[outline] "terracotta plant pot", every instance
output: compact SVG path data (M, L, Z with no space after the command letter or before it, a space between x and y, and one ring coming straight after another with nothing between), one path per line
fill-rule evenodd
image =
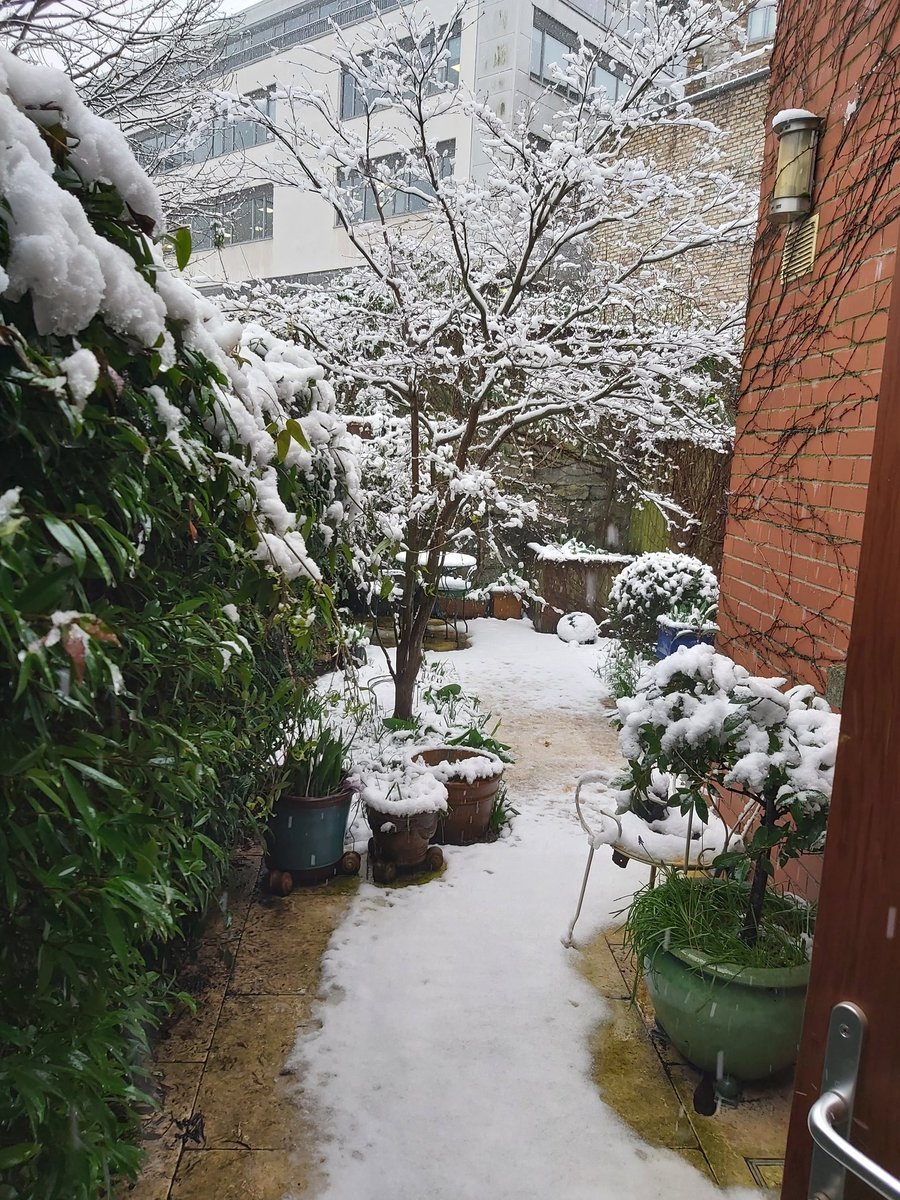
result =
M491 591L492 617L501 620L520 619L523 615L523 604L520 596L516 593L501 591Z
M441 778L448 792L448 808L446 814L440 814L435 840L443 844L465 846L483 840L488 830L493 803L502 775L502 771L471 783ZM496 757L481 750L458 747L441 747L421 751L414 756L430 767L443 762L457 762L476 757Z
M404 816L388 814L367 806L366 816L373 833L369 845L370 864L375 882L388 883L395 879L399 871L436 870L443 864L443 856L438 848L429 845L437 830L439 815L437 811Z

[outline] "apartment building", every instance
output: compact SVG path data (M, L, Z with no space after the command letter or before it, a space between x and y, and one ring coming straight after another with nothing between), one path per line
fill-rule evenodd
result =
M264 278L308 278L340 270L356 262L355 252L327 202L300 186L299 173L287 167L285 151L255 122L219 120L202 143L188 152L176 148L183 130L152 127L138 138L136 148L143 159L165 173L166 192L183 197L185 218L191 226L194 251L189 273L198 284ZM582 41L591 44L601 28L621 28L629 21L629 0L470 0L460 12L454 0L430 0L429 9L438 22L453 23L444 77L488 101L501 118L509 119L526 99L552 106L553 66ZM283 90L302 79L328 93L336 111L346 120L362 119L362 105L351 80L330 60L336 44L335 26L349 39L375 20L390 21L390 12L399 8L398 0L263 0L243 11L223 47L220 61L223 87L252 100L279 124ZM476 177L485 164L470 119L459 113L447 113L436 127L445 170L460 178ZM760 0L749 19L750 41L768 38L774 25L774 0ZM597 66L597 81L614 93L620 86L616 63L610 61ZM412 196L400 196L394 217L409 218L425 203Z

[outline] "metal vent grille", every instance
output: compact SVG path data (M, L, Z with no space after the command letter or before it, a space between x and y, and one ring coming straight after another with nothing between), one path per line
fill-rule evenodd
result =
M811 272L813 267L816 252L818 223L818 212L806 219L793 223L787 230L784 247L781 270L781 284L789 283Z

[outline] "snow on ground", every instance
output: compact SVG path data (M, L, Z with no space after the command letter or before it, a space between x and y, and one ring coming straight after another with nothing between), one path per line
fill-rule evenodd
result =
M528 622L473 621L471 648L443 658L503 722L501 736L512 742L520 762L508 772L511 800L521 811L510 837L493 844L446 849L446 874L421 885L390 889L364 882L325 956L320 1031L301 1031L293 1057L304 1081L300 1101L318 1124L327 1183L317 1200L686 1200L709 1200L724 1195L675 1153L643 1144L604 1103L590 1079L589 1035L604 1016L604 1002L577 971L578 949L565 950L560 941L574 910L587 850L586 838L574 819L573 788L577 774L612 763L615 746L599 703L602 689L593 672L598 650L534 633ZM646 875L634 863L623 873L603 850L596 855L577 942L606 923Z

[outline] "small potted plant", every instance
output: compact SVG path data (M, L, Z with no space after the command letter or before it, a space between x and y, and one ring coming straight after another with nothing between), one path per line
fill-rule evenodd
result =
M793 1063L799 1040L808 971L812 910L805 903L779 894L772 884L775 863L822 850L840 720L810 686L784 689L784 680L758 678L706 645L680 649L644 673L633 697L619 699L614 719L627 768L619 783L625 804L635 808L652 803L651 789L660 771L673 779L668 803L705 821L728 791L742 798L756 825L739 850L728 849L712 863L724 877L696 878L672 872L661 886L638 893L628 911L625 934L643 974L660 1023L675 1047L699 1068L716 1076L721 1096L732 1098L738 1080L764 1079Z
M423 748L413 752L414 759L423 763L447 790L447 809L439 818L436 840L444 844L465 846L484 840L488 833L497 792L502 780L505 762L510 760L509 747L487 735L477 726L473 726L441 746Z
M520 574L510 569L505 571L490 585L488 590L491 598L491 612L493 617L500 620L521 619L524 611L524 605L531 591L530 583ZM518 569L522 569L521 562Z
M443 854L439 847L430 845L436 833L439 817L447 809L447 788L423 764L407 756L398 756L394 760L381 763L363 776L361 793L372 834L369 844L369 862L375 883L392 883L400 872L436 871L443 865Z
M669 613L660 614L657 619L656 658L663 659L682 646L687 647L699 644L713 645L715 637L719 631L715 620L716 606L712 604L704 607L694 603L683 603L675 606Z
M718 583L712 569L696 557L667 552L641 554L620 572L610 590L607 608L609 629L627 651L651 660L656 652L660 617L697 610L701 612L715 611L719 597Z
M351 874L358 872L361 862L359 854L352 850L345 852L344 843L351 804L356 790L348 777L350 744L340 734L325 724L321 704L316 700L310 700L310 710L301 728L303 733L291 746L279 771L275 787L275 800L264 831L269 890L287 896L296 884L308 885L325 882L340 872Z

